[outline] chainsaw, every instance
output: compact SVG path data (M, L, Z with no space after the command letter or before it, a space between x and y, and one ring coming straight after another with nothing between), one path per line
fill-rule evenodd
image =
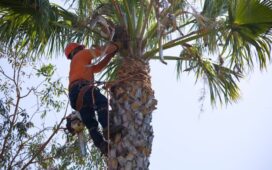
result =
M86 146L86 142L83 131L84 129L84 124L83 124L81 116L79 112L77 111L73 111L71 114L66 117L67 122L66 126L69 132L73 135L77 135L80 148L80 151L83 156L86 156L87 152Z

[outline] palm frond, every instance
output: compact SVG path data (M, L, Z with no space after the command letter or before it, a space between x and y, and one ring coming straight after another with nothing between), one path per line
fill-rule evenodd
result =
M195 26L199 29L202 29L210 32L210 33L204 36L200 39L199 38L199 43L203 44L203 47L207 47L210 53L216 53L218 50L219 39L218 36L220 36L220 27L223 27L227 10L228 9L227 7L228 1L222 0L205 0L202 11L199 15L196 11L194 11L196 20Z
M91 30L88 25L91 19L89 15L93 12L91 9L86 13L87 9L91 8L89 3L78 5L85 8L85 13L81 11L73 13L55 4L50 4L48 0L38 0L34 1L26 0L21 1L17 0L13 1L7 1L5 0L0 2L0 39L11 47L13 46L18 47L17 51L26 46L33 55L40 55L46 52L46 55L50 55L54 52L62 51L64 47L67 43L73 41L88 44L97 40L103 41L100 30L96 28Z
M143 42L147 47L147 51L154 48L154 45L159 46L159 41L158 34L161 32L164 43L168 41L170 36L175 32L180 32L181 29L187 25L183 23L187 17L186 12L184 9L186 8L186 1L181 0L183 1L169 1L170 3L164 7L161 6L155 3L153 3L157 1L152 2L153 9L152 13L148 16L150 21L149 27L147 27L145 31L145 35L143 38ZM168 17L171 16L173 17Z
M120 66L120 60L117 58L116 58L111 62L109 64L104 71L100 74L99 75L99 81L104 80L108 81L112 81L116 80L117 71L119 66Z
M224 0L205 0L203 7L203 9L201 13L203 16L211 19L215 21L218 17L221 17L225 15L227 11L227 5L228 1Z
M185 72L194 72L196 75L196 81L204 77L208 85L210 94L210 100L214 105L218 99L220 103L230 103L234 101L237 101L240 95L239 91L238 82L242 75L238 72L228 68L218 63L213 62L210 58L205 58L201 55L201 51L196 47L190 47L182 51L180 58L182 60L177 60L177 71L179 76Z
M230 62L232 66L239 66L241 70L245 69L247 66L252 70L254 63L253 56L256 56L259 63L260 69L265 68L267 64L270 59L271 42L272 38L270 30L272 27L272 9L270 1L264 0L265 1L255 0L249 0L245 1L239 0L229 1L229 26L230 30L225 37L226 39L225 49L227 46L231 51L229 57Z
M40 53L44 51L48 41L53 37L66 32L70 32L69 30L64 28L60 28L52 23L65 24L63 23L59 23L60 14L63 14L64 11L59 8L55 6L51 6L47 0L28 1L27 0L23 1L13 1L10 4L9 1L1 1L0 6L0 36L2 41L11 46L17 46L18 49L26 46L34 53ZM65 37L63 34L60 39ZM58 41L59 43L64 41Z

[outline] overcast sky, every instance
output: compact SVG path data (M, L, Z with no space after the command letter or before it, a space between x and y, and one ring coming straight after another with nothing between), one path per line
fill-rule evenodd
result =
M158 62L151 62L152 69L152 78L153 86L158 103L158 109L153 114L153 123L155 135L152 152L150 170L163 170L167 169L172 170L272 170L272 123L271 89L272 79L271 75L272 71L271 67L266 71L262 73L256 70L255 73L241 81L240 85L242 93L242 97L238 102L227 107L219 107L212 109L207 101L204 106L204 112L200 112L201 103L197 101L201 95L202 83L194 84L194 77L185 75L177 82L174 72L174 65L170 64L165 66Z

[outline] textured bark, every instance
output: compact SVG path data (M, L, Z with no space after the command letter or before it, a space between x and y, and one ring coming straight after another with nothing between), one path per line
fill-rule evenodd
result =
M154 93L151 87L151 83L149 73L150 72L148 64L136 59L124 59L122 64L119 68L117 74L117 81L111 89L111 105L112 109L111 116L111 121L115 126L120 125L124 126L124 129L112 139L110 149L108 163L108 169L128 170L135 169L141 169L143 170L148 169L149 163L149 157L151 153L153 137L153 130L151 125L152 113L156 108L157 102L154 97Z

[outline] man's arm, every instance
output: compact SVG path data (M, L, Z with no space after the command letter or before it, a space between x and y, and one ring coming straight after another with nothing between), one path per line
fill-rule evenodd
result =
M116 53L118 49L118 47L114 45L110 45L106 53L107 54L105 58L100 62L97 64L92 66L91 68L94 73L96 73L102 71L107 64L109 63L112 58Z
M104 46L100 47L99 46L95 47L92 49L90 49L90 53L92 54L92 58L96 58L104 54L105 55L112 54L110 53L115 53L119 48L120 47L116 44L112 42Z
M114 53L117 51L118 51L119 47L116 43L112 42L111 42L105 46L101 48L101 52L103 53L104 51L105 54L109 54Z
M104 68L109 62L115 54L115 51L114 53L108 54L102 61L97 64L92 66L91 68L95 74L96 73L102 71Z

